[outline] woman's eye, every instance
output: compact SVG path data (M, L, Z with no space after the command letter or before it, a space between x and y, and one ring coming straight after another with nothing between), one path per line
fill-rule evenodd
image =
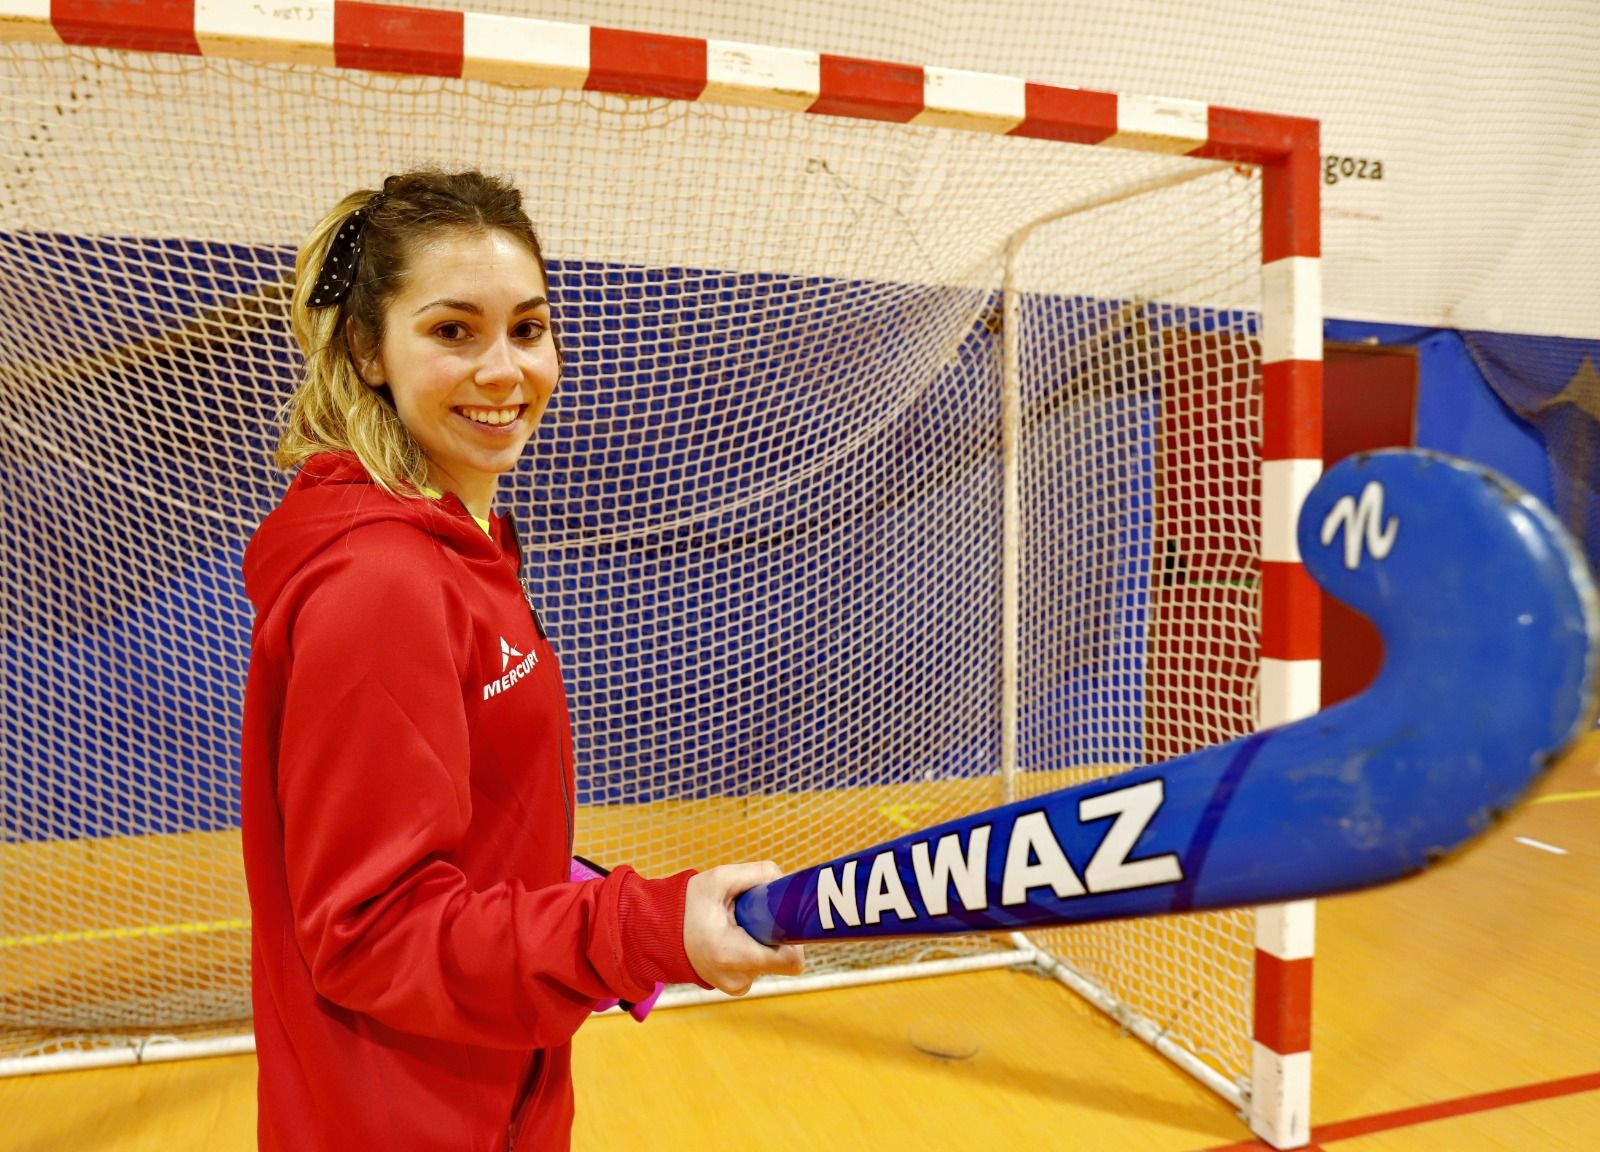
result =
M518 325L514 331L516 338L526 340L536 340L540 338L545 330L544 324L536 320L527 320Z
M466 326L458 322L446 322L436 327L435 332L440 338L449 341L459 340L467 335Z

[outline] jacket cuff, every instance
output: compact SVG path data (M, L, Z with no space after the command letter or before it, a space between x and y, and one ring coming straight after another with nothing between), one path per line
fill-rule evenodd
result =
M658 982L666 984L693 984L703 988L711 987L699 978L688 958L684 944L684 919L687 885L696 870L686 870L664 879L648 879L627 868L618 908L621 940L625 941L624 959L629 974L645 987L652 987Z

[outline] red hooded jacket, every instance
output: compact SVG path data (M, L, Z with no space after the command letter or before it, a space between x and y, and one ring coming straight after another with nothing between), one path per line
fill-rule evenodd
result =
M624 865L599 882L569 883L574 788L571 734L557 660L521 588L517 548L508 521L495 521L491 540L456 498L399 500L375 485L355 458L324 454L308 461L250 542L243 565L247 590L256 610L243 728L243 852L253 916L253 996L259 1068L259 1145L284 1152L366 1149L469 1151L567 1149L573 1112L569 1040L600 998L646 998L656 982L699 982L683 949L682 924L688 874L648 881Z

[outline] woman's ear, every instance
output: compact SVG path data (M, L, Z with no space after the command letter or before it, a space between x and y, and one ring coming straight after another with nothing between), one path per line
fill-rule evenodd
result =
M381 388L386 383L376 343L361 325L351 317L346 319L345 338L352 360L365 385L374 388Z

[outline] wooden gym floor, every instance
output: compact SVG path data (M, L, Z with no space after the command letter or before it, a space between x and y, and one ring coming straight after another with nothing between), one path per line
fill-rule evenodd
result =
M1207 1152L1257 1147L1228 1107L1059 985L1026 972L992 972L660 1012L642 1026L624 1018L596 1018L577 1038L578 1150L741 1149L772 1141L863 1150L1025 1147L1142 1152ZM1474 849L1431 874L1382 890L1319 903L1315 996L1313 1147L1330 1152L1457 1152L1600 1149L1600 783L1599 732L1581 743L1517 812ZM230 1058L0 1080L0 1148L7 1152L244 1150L254 1148L254 1059ZM961 1060L928 1056L911 1040L936 1040L975 1052Z

